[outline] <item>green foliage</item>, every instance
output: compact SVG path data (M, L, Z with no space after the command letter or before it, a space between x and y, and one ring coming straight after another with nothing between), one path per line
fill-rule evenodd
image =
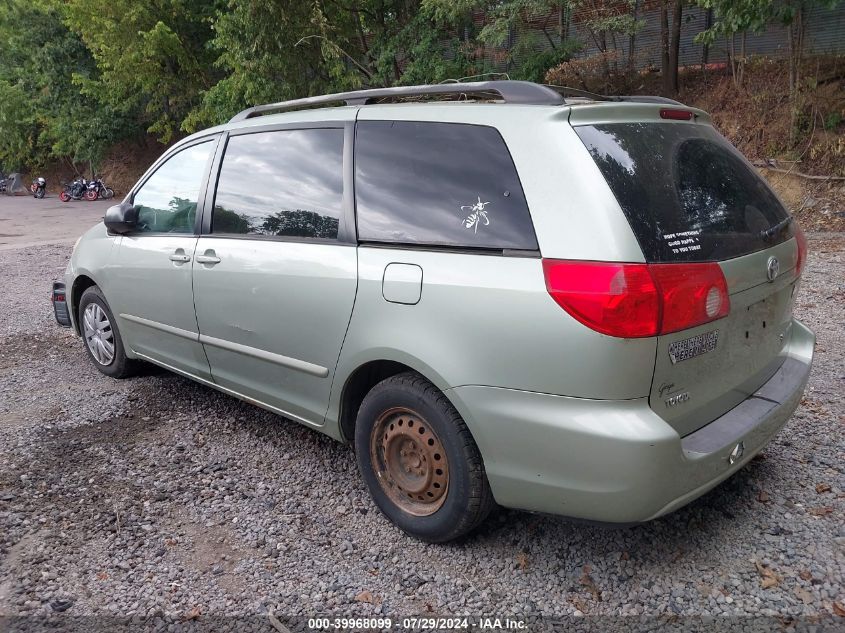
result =
M709 45L719 38L741 33L762 31L770 20L776 20L785 25L791 25L800 11L815 6L831 9L838 5L841 0L784 0L780 2L769 0L696 0L699 7L713 10L715 20L712 27L698 34L695 38L695 42Z
M222 1L192 0L67 0L62 6L66 23L82 40L95 59L99 73L83 83L84 92L120 111L132 111L138 115L142 124L163 142L168 142L178 133L186 116L200 101L202 91L211 87L216 79L212 64L215 58L208 45L213 35L212 20L223 7Z
M63 24L62 6L58 1L44 0L10 0L8 10L0 12L0 67L6 69L6 76L0 85L0 161L18 168L43 165L48 158L65 157L74 162L98 162L106 148L135 129L131 115L125 110L108 106L84 90L84 84L97 76L97 69L93 58L81 39Z

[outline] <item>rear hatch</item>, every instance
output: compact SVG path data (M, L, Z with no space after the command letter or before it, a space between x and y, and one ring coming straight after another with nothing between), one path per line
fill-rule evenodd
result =
M754 169L697 111L682 109L662 110L655 105L642 120L573 124L616 197L635 234L648 263L678 263L717 262L725 276L730 303L728 316L685 330L659 335L649 406L683 436L693 432L740 403L772 376L783 361L782 351L789 342L793 300L797 285L799 251L795 227L786 209ZM670 120L684 112L689 112L689 120Z

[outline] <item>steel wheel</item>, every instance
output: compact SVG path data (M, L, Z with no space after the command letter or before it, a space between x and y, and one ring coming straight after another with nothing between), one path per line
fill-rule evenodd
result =
M427 516L436 512L443 504L447 495L449 476L448 460L442 443L429 424L417 413L403 406L387 410L378 417L371 433L370 444L371 462L383 490L392 501L403 510L415 516Z
M107 366L113 361L115 349L113 329L108 317L102 307L96 303L90 303L85 309L83 315L83 326L85 341L92 356L100 365Z

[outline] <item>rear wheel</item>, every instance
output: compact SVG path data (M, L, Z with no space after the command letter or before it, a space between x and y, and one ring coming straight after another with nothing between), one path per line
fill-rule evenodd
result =
M116 378L128 377L134 373L136 365L134 361L126 357L125 350L115 319L100 289L95 285L85 290L80 300L77 317L87 353L97 369L104 374Z
M39 199L43 199L45 195L45 188L38 188L35 193L34 196Z
M85 199L89 201L93 201L97 200L98 196L98 192L94 189L90 189L85 192Z
M431 542L446 542L467 534L484 520L495 505L490 490L480 453L465 423L443 393L419 375L409 372L388 378L374 387L365 398L359 410L355 434L355 445L359 469L377 505L390 520L410 535Z
M62 191L59 196L60 200L63 202L68 202L71 198L70 194L66 191Z

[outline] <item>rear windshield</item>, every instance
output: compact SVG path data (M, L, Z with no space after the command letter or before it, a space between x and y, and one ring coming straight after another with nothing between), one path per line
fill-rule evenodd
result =
M793 233L789 214L762 179L734 148L710 126L672 123L621 123L575 127L576 131L598 165L624 212L648 261L657 262L724 260L766 248L790 238Z

